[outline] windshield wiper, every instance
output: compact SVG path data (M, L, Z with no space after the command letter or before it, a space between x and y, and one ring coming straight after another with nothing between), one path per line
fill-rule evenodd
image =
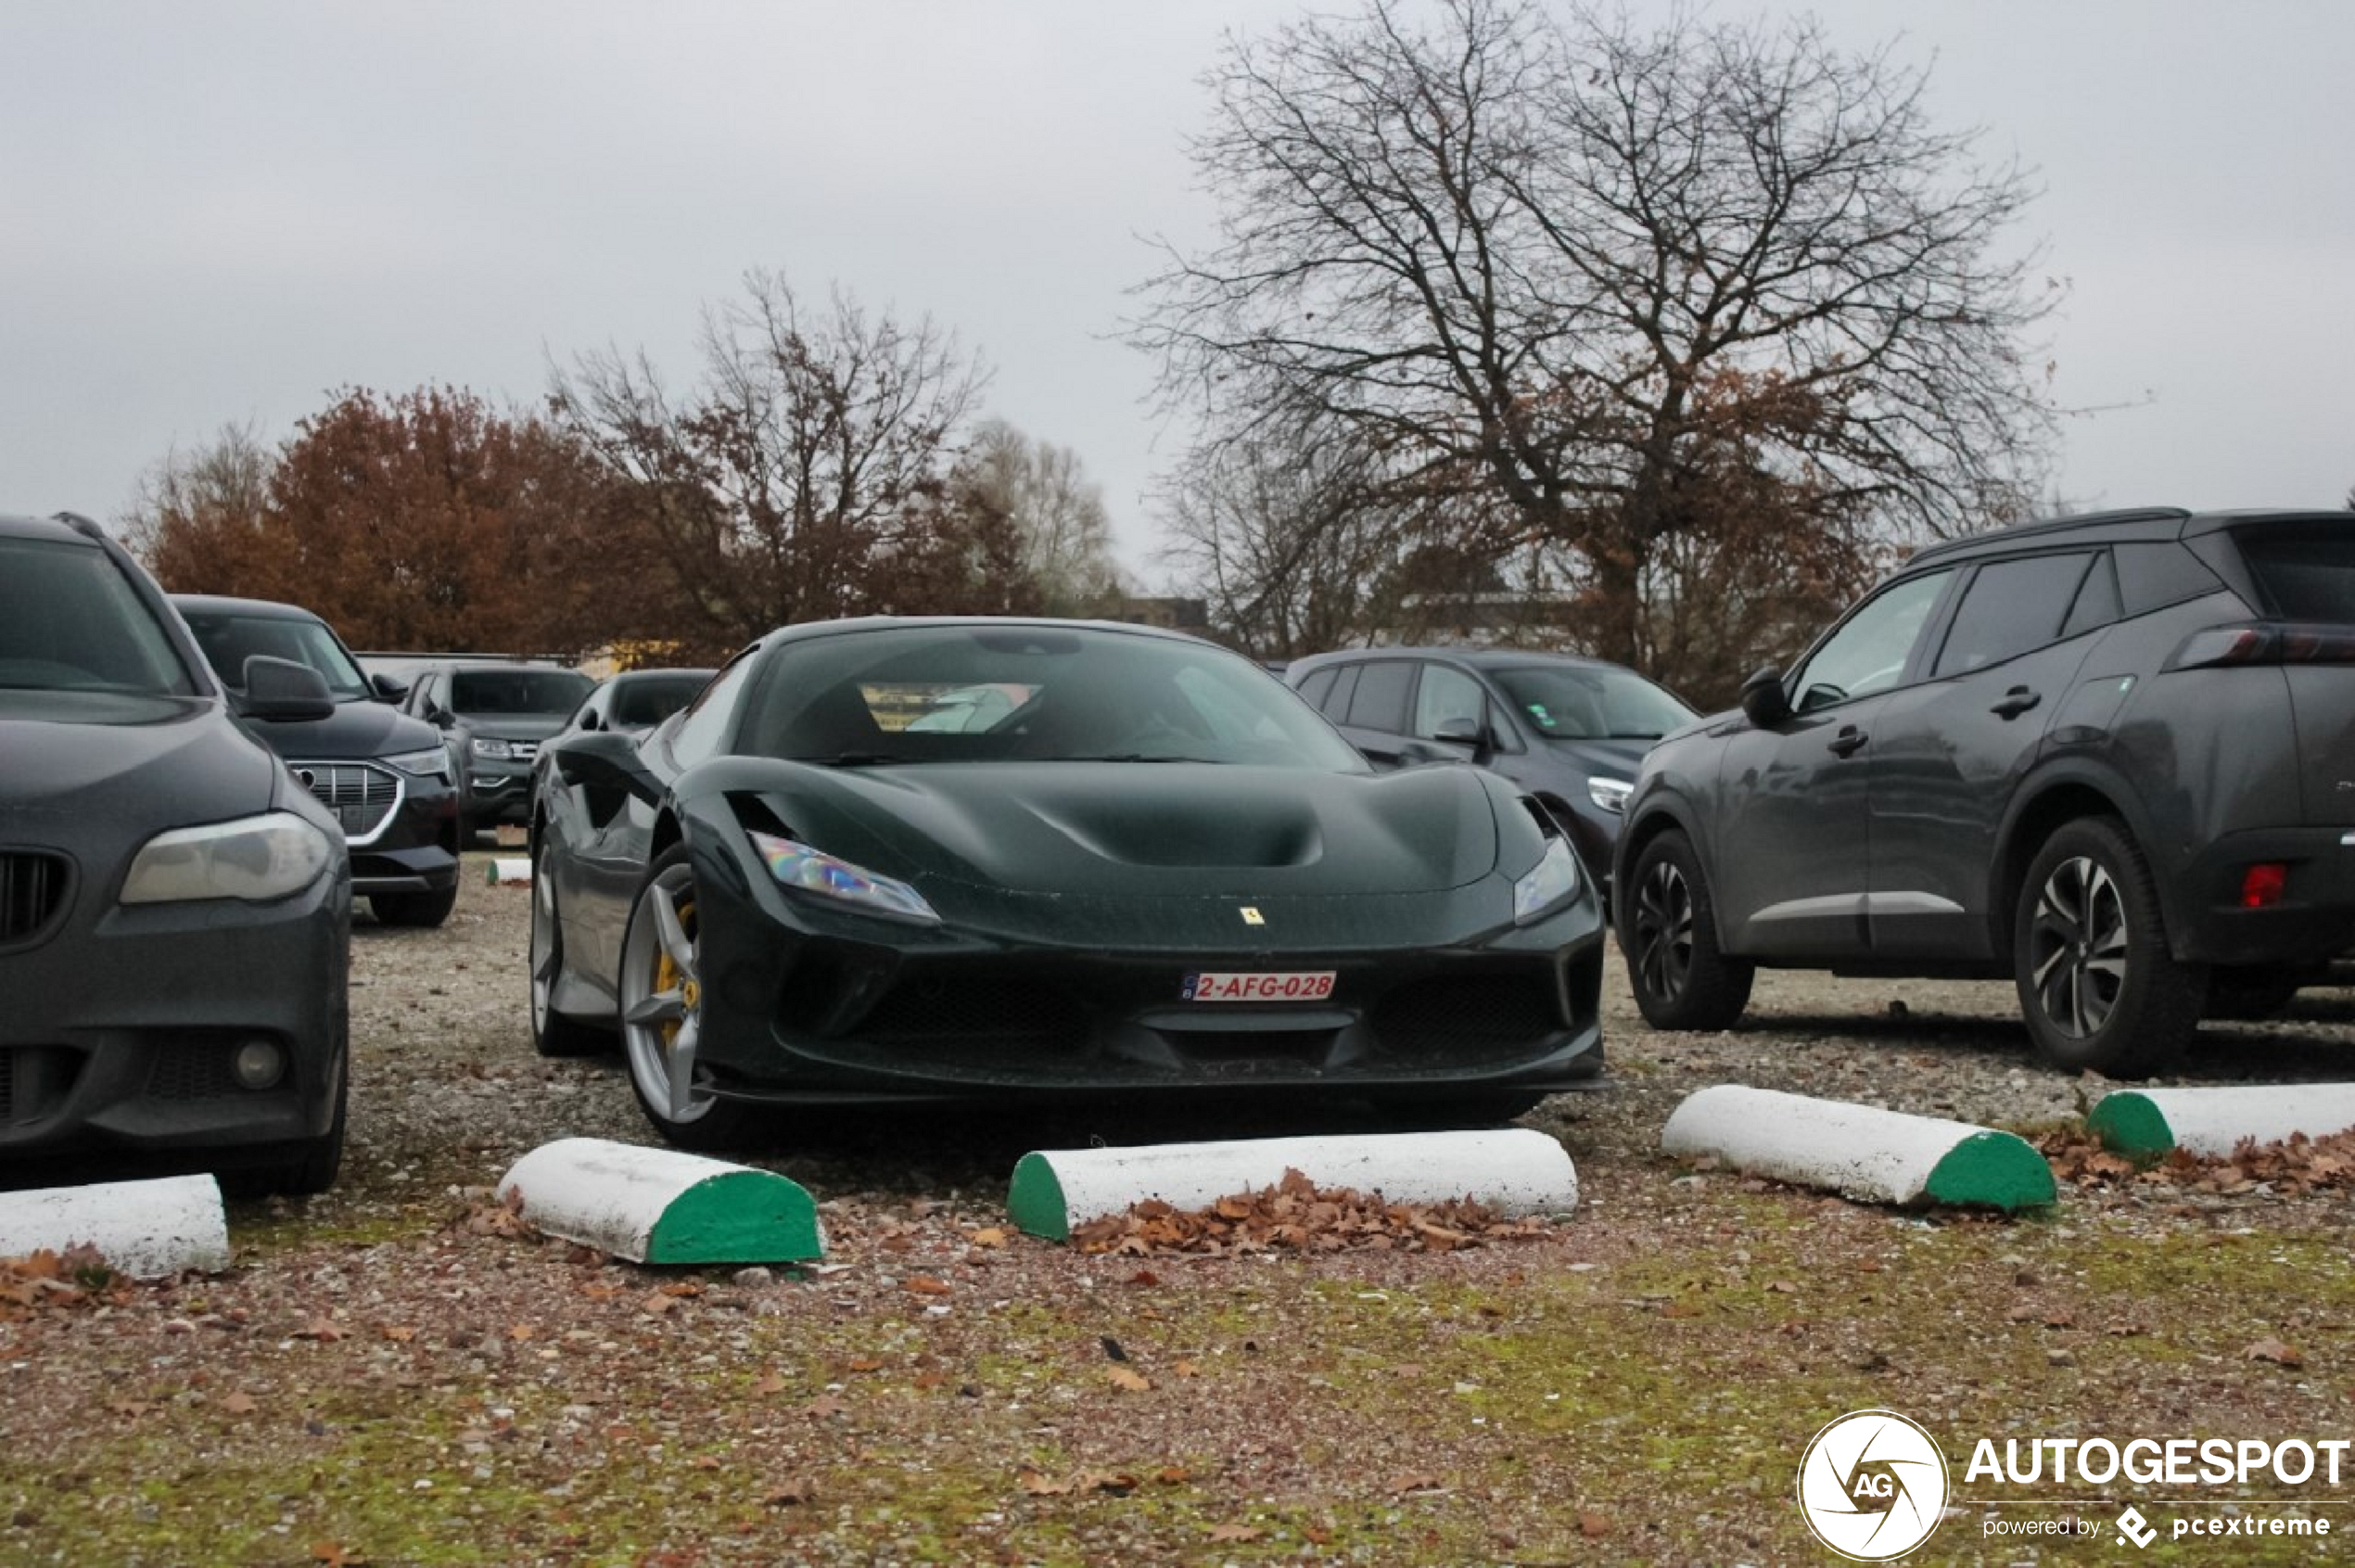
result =
M1190 763L1210 765L1219 765L1216 759L1178 755L1124 752L1125 753L1053 756L1040 760L1060 762L1150 763Z

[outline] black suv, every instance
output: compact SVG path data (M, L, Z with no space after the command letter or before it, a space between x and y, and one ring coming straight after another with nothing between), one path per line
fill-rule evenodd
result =
M528 824L532 764L541 744L559 732L596 684L590 677L548 662L452 657L426 662L415 669L404 702L405 710L443 731L462 784L462 837L502 823Z
M1679 698L1636 672L1613 663L1523 650L1449 648L1385 648L1314 656L1289 664L1283 676L1380 770L1432 761L1469 761L1503 774L1544 804L1569 835L1595 885L1608 892L1614 848L1636 764L1660 736L1697 717Z
M1814 643L1787 674L1763 669L1745 685L1741 706L1670 737L1648 756L1628 805L1616 925L1640 1009L1656 1027L1720 1029L1740 1016L1757 964L1900 975L2012 976L2034 1042L2056 1065L2133 1077L2162 1070L2185 1048L2201 1014L2247 1013L2278 1004L2355 939L2355 516L2304 512L2190 513L2169 509L2107 513L2032 523L1923 550Z
M450 757L439 732L387 706L398 685L365 676L352 655L325 620L306 609L275 602L177 593L172 597L214 671L236 701L246 697L246 660L258 656L303 663L322 675L337 706L329 719L297 725L249 719L249 726L286 759L297 777L338 818L350 854L354 893L366 896L377 921L388 925L439 926L454 906L459 873L459 797Z

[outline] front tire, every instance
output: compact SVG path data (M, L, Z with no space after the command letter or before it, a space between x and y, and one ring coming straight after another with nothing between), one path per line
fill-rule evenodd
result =
M2015 977L2024 1017L2040 1053L2058 1068L2139 1078L2162 1072L2183 1055L2196 1030L2206 1000L2208 971L2177 962L2169 950L2159 900L2146 860L2119 820L2094 816L2067 823L2051 835L2032 861L2019 894L2015 921Z
M1754 964L1725 955L1719 948L1712 895L1693 848L1684 833L1671 829L1648 842L1634 862L1628 886L1616 890L1618 933L1636 1001L1646 1021L1656 1029L1714 1030L1731 1027L1742 1016L1755 978Z
M554 1010L554 1000L564 971L562 929L554 881L549 873L547 846L544 839L534 858L531 891L531 919L529 930L530 1021L535 1050L543 1058L568 1058L598 1053L610 1049L614 1042L610 1033Z
M706 1152L744 1143L758 1120L755 1107L722 1099L710 1090L708 1069L694 1068L683 1105L674 1110L671 1078L676 1053L683 1050L691 1053L700 1038L705 1002L694 879L687 848L679 843L654 860L633 904L624 938L618 980L618 1009L625 1056L632 1087L649 1120L667 1141L682 1148Z

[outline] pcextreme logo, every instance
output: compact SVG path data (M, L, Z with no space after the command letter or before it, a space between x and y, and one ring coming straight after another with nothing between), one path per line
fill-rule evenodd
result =
M1912 1420L1889 1409L1872 1409L1843 1414L1817 1431L1802 1457L1798 1476L1798 1501L1812 1533L1831 1550L1857 1562L1881 1562L1902 1557L1924 1543L1941 1522L1948 1497L1948 1474L1942 1452L1929 1433Z

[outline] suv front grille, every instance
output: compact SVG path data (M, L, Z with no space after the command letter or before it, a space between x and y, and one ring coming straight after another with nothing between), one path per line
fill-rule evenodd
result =
M63 910L71 864L61 856L39 851L0 851L0 946L30 940L45 930Z
M287 764L315 797L336 815L349 843L364 844L374 839L400 803L403 791L400 782L390 771L366 763L295 761Z

